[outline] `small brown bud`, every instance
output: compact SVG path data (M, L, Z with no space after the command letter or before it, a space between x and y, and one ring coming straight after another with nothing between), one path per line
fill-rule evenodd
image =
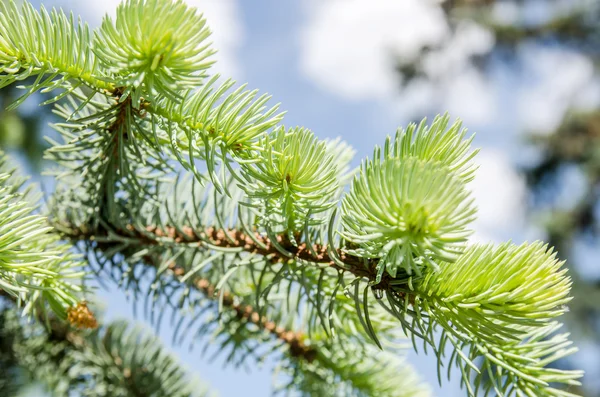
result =
M86 302L82 301L75 306L67 308L67 318L70 324L78 328L87 329L92 329L97 328L98 324L96 319L93 313L87 306Z
M267 322L264 327L267 331L272 332L275 330L276 326L274 322Z
M208 288L209 284L208 280L202 279L198 281L197 284L200 289L205 290Z

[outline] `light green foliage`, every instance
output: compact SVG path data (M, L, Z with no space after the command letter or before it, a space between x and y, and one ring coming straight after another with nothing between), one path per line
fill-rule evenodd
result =
M120 100L124 100L131 94L133 103L137 105L143 95L153 100L159 93L175 101L180 95L180 91L198 86L205 76L204 71L214 62L209 59L214 52L206 41L210 32L203 17L195 9L187 7L182 0L169 3L159 0L127 0L118 6L116 21L109 17L105 18L99 31L95 36L94 50L102 67L105 78L116 87L125 87ZM141 7L145 8L143 13L137 12Z
M217 86L218 74L203 85L201 89L188 93L181 103L184 107L180 108L181 104L165 102L159 104L157 111L164 106L166 117L174 119L200 136L194 141L188 138L187 144L193 146L202 146L204 136L213 145L223 144L226 149L239 151L255 148L253 144L268 130L278 124L282 118L281 114L276 115L278 104L268 109L265 105L271 97L265 94L261 95L257 98L258 90L244 90L247 86L243 85L230 92L236 81L229 80Z
M340 345L332 347L336 350L328 352L333 360L324 364L319 362L305 365L302 371L294 377L297 387L309 396L350 396L355 395L367 397L372 396L407 397L429 397L433 395L427 386L422 384L407 364L396 354L388 352L383 352L374 347L356 350L350 347ZM333 368L323 369L329 363Z
M31 77L37 78L30 86L25 87L27 93L20 99L14 103L13 107L19 104L32 93L41 89L47 92L60 87L64 89L63 96L84 83L100 90L110 85L101 80L98 74L97 62L91 48L90 32L87 25L75 22L73 18L69 18L61 11L54 10L49 13L42 7L40 12L36 11L30 3L24 1L21 10L12 2L0 3L0 73L0 87ZM76 77L75 83L69 80Z
M429 127L424 119L418 126L412 122L406 129L400 128L397 132L395 138L388 137L383 148L383 159L392 158L405 159L413 157L428 161L438 161L466 182L474 178L474 174L477 167L471 161L479 150L471 150L471 144L473 137L466 139L466 129L462 129L462 123L458 120L449 127L449 115L443 115L435 118ZM374 158L380 158L380 149L376 148Z
M558 316L564 312L566 303L570 300L568 296L571 283L555 253L541 242L516 246L510 243L498 245L473 245L454 263L444 263L438 272L431 272L419 283L418 290L443 303L443 306L449 307L455 304L460 308L485 314L488 320L493 319L512 323L521 322L525 325L531 325ZM479 333L483 324L479 321Z
M6 157L0 152L0 289L13 296L24 309L24 313L30 315L44 314L49 306L61 319L66 319L68 308L78 304L82 290L81 281L84 274L76 257L69 252L70 245L61 243L44 217L34 213L34 208L27 200L25 194L18 191L24 181L10 176L15 172L6 167Z
M36 13L27 2L21 10L11 4L0 10L2 21L21 21L0 26L0 81L3 85L33 75L41 76L26 92L57 89L55 112L61 120L53 126L62 137L45 154L56 166L57 187L50 201L51 221L65 240L76 241L100 280L112 279L138 299L144 298L148 318L157 325L167 320L175 327L176 341L209 339L233 365L251 367L266 361L275 362L277 391L294 395L417 396L430 394L404 360L406 336L418 350L419 341L438 358L438 376L457 367L469 395L534 396L573 396L559 385L578 385L581 372L554 369L555 361L575 351L556 320L569 302L570 280L550 249L543 244L467 245L476 209L466 184L476 175L471 140L458 121L450 125L448 115L402 128L356 170L351 169L352 149L339 140L323 141L305 127L285 129L277 106L266 106L270 96L209 75L211 48L206 44L209 31L200 13L177 0L128 0L119 7L115 21L107 18L91 40L86 25L76 24L61 13ZM112 352L123 349L118 358L132 366L164 359L143 337L144 354L129 350L134 334L115 331L116 340L91 346L100 359L77 355L86 368L117 388L99 390L118 394L123 379L110 371L123 371ZM144 384L187 390L178 376L170 384L156 365Z
M163 116L158 121L167 133L164 142L170 144L172 153L185 168L190 170L202 181L202 176L196 165L196 159L204 160L209 171L209 178L221 189L221 178L216 171L219 158L228 168L232 158L239 162L252 161L253 155L252 151L264 149L258 143L259 138L281 121L283 117L283 113L277 113L278 104L269 108L265 105L271 97L265 94L258 96L258 90L246 90L245 84L231 91L235 84L231 79L217 86L218 74L206 82L201 88L186 93L182 101L176 102L164 99L150 109L151 113Z
M476 245L469 247L455 263L442 263L438 272L430 272L415 284L415 304L429 314L429 320L419 319L421 331L429 333L431 338L436 337L427 327L426 323L433 320L443 328L442 338L457 347L469 346L469 353L464 357L455 354L454 360L465 369L465 376L469 377L475 372L474 384L478 388L494 388L509 396L511 388L521 392L530 391L535 395L561 396L563 391L549 386L550 381L576 385L576 379L582 375L579 371L562 371L559 377L557 371L544 366L575 351L568 339L568 334L555 334L561 325L549 320L562 314L566 309L571 282L556 255L541 242L517 246L510 243L497 245ZM471 361L478 356L483 356L482 371ZM486 386L481 376L489 376L492 382ZM501 383L504 377L515 383Z
M294 128L287 130L283 127L279 127L270 135L265 136L259 145L266 149L262 154L264 161L258 161L242 167L245 180L239 184L252 201L250 205L264 207L268 224L284 223L283 230L294 232L302 230L309 219L309 215L317 215L329 209L335 204L333 197L338 188L338 174L334 158L328 150L325 142L320 142L311 131L301 128ZM312 217L311 223L320 221Z
M379 259L378 272L376 282L380 282L384 270L395 278L400 268L408 274L421 275L423 267L439 268L438 262L443 261L453 262L461 252L467 238L472 232L466 227L474 220L475 208L463 183L441 164L433 162L425 162L414 157L408 157L404 161L394 158L364 162L360 175L355 178L349 193L342 202L342 236L350 242L356 244L359 248L351 248L347 251L361 257Z

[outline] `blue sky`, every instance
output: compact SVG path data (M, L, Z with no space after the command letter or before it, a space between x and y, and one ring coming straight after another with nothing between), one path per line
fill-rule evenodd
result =
M475 240L522 240L543 237L539 230L525 223L525 188L523 180L513 169L513 162L527 162L532 153L519 149L522 130L526 128L543 132L552 128L569 104L596 101L597 81L591 82L591 67L585 59L563 49L529 48L521 54L522 63L517 71L496 62L492 64L490 78L485 77L465 63L467 55L487 52L492 43L485 30L475 25L464 25L458 38L450 40L438 6L423 0L289 0L188 0L204 12L214 32L215 47L219 49L217 71L273 95L273 103L281 102L287 113L285 123L289 126L301 125L310 128L321 138L341 136L357 149L356 164L398 127L422 116L449 111L452 117L461 117L470 131L477 132L475 144L483 149L479 158L480 172L472 187L480 209ZM269 395L272 372L270 363L249 373L223 367L222 358L208 363L209 353L202 357L198 348L190 352L181 347L174 347L178 356L225 397L241 395L262 396ZM440 42L446 42L445 50L427 67L433 82L422 81L401 93L393 65L394 58L411 57L419 46ZM96 25L104 13L115 8L118 1L47 0L45 6L62 6ZM462 396L456 377L440 391L436 385L433 359L410 354L410 360L430 382L439 396ZM107 318L131 317L131 306L117 288L99 293L107 301ZM496 13L507 20L514 18L514 10L499 8ZM169 327L164 326L160 336L169 345ZM544 7L531 11L530 15L544 17Z

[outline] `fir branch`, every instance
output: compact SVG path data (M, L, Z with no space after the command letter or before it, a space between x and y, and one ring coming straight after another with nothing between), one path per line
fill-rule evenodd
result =
M422 333L430 342L436 339L436 330L442 330L438 343L432 345L436 350L450 343L456 351L449 359L448 368L454 363L459 367L470 395L477 395L479 389L496 391L499 395L575 396L554 386L555 384L580 385L581 371L559 371L545 366L576 351L568 340L568 334L556 334L561 325L550 320L564 313L571 283L561 262L541 242L516 246L511 244L472 246L454 263L443 263L439 271L428 271L424 277L410 280L406 288L397 283L387 292L390 304L414 320L407 328ZM483 360L480 366L475 365L476 357ZM440 356L438 377L443 363ZM393 295L405 297L396 299Z
M338 329L338 339L333 339L313 331L312 336L308 338L298 331L293 331L273 321L261 313L264 309L256 309L249 304L241 303L246 300L222 289L218 289L209 279L198 277L187 277L195 273L185 271L191 267L178 266L175 262L169 262L165 268L184 284L193 286L210 299L219 302L221 317L211 321L230 324L233 318L233 329L219 328L219 334L223 332L235 332L235 339L242 338L240 325L252 324L286 344L287 357L291 364L281 364L283 368L298 368L289 374L297 381L281 386L286 390L336 390L335 394L367 396L377 392L381 395L429 395L428 389L423 387L401 360L391 366L392 354L387 358L387 362L379 360L374 350L368 353L361 351L370 348L359 343L357 347L352 347L360 338L356 328L352 327L347 330ZM114 230L103 234L85 235L81 232L71 232L70 238L80 238L86 241L94 241L98 249L109 252L113 255L117 252L127 252L127 248L118 242L127 239L132 247L148 253L147 246L167 246L172 242L177 245L192 247L196 247L197 243L190 243L177 236L174 227L165 232L161 229L151 228L152 232L149 238L146 233L137 234L137 238L144 241L135 241L130 229L126 231L127 235L117 236ZM156 269L163 267L157 260L156 254L147 254L143 256L144 265L150 265ZM210 235L216 240L227 241L221 232L215 231ZM365 372L359 375L349 369L355 366L363 367ZM342 376L343 382L337 381L331 383L331 376ZM388 371L396 371L396 376L391 377ZM279 323L283 324L289 321L282 317ZM232 334L226 333L224 338L233 338ZM379 322L374 312L373 323ZM233 317L227 316L227 312L233 312ZM355 349L355 353L350 353L347 349ZM368 354L373 355L373 359L367 359ZM383 333L386 327L378 327ZM120 282L131 283L121 278ZM190 302L190 308L197 303ZM399 377L397 373L402 373L404 377ZM153 286L161 281L155 280ZM153 312L157 310L165 311L156 307ZM164 270L159 275L164 277ZM174 296L172 290L169 295Z
M471 145L475 135L466 138L467 130L462 128L461 120L457 120L449 126L450 119L448 113L442 116L436 116L429 126L424 118L419 124L411 123L405 128L399 128L394 138L388 136L382 149L376 146L373 157L374 160L398 159L402 160L414 158L429 162L439 162L451 172L456 174L465 182L469 182L474 178L477 167L471 162L480 150L472 150Z
M265 94L258 96L258 90L248 91L245 84L232 91L235 81L229 79L217 87L219 75L215 75L199 89L188 91L180 101L172 101L165 99L149 104L147 110L152 116L153 129L161 129L167 132L163 143L169 146L176 159L187 169L193 172L201 182L203 178L197 167L197 159L205 161L211 180L220 191L224 182L217 173L219 159L231 171L230 161L242 163L255 162L259 153L266 149L257 141L283 120L283 113L277 113L279 106L278 104L269 108L265 105L271 97Z
M129 240L134 239L139 246L172 244L183 246L200 247L208 250L218 248L230 249L251 254L257 254L267 258L274 263L287 262L294 259L321 267L328 267L341 271L348 271L356 276L373 281L377 273L375 261L366 262L361 258L348 254L338 248L336 255L345 265L341 266L339 260L334 260L330 255L330 251L326 245L314 244L309 248L306 243L295 244L281 234L276 235L275 244L269 237L254 231L251 236L246 231L237 229L220 229L211 227L198 231L189 226L182 226L161 228L151 225L147 226L142 229L131 224L126 225L122 228L112 228L103 232L91 229L83 229L59 222L53 225L64 237L72 241L84 240L95 241L100 243L117 241L121 238ZM382 286L373 288L384 288L391 279L383 277Z
M45 152L45 157L63 167L53 172L56 178L72 182L75 176L77 182L82 176L80 193L76 201L85 204L90 210L87 214L88 223L94 225L102 219L115 217L117 209L117 192L127 186L135 189L135 196L142 197L146 200L151 200L155 193L149 189L147 181L170 173L172 169L165 157L158 152L159 146L155 133L149 126L143 104L141 109L136 108L130 96L123 100L119 89L112 97L99 94L85 95L81 90L76 90L55 108L53 112L65 121L51 125L64 137L65 143L59 143L48 139L53 146Z
M287 264L291 260L302 265L314 263L318 269L320 254L324 267L331 267L343 273L353 273L366 281L374 282L377 277L377 269L369 259L348 255L343 256L343 251L333 250L324 245L309 244L302 246L302 239L298 238L293 241L284 234L263 233L242 231L238 229L186 227L182 222L173 217L174 214L167 210L167 219L173 221L172 226L162 224L158 226L145 226L138 223L121 225L117 222L117 227L110 226L101 234L93 237L93 241L101 244L112 239L125 242L122 249L111 250L112 254L129 246L138 247L149 245L155 246L194 247L202 248L206 251L217 250L240 252L262 256L272 263L274 258L276 263ZM388 276L374 289L385 292L390 296L396 295L396 299L407 299L410 304L418 303L410 294L408 288L411 283L404 272L393 277ZM407 326L405 317L408 304L399 301L396 308L388 308L400 321L403 327L416 335L422 336L427 342L433 345L434 337L431 332L435 327L435 323L419 323ZM377 340L373 318L365 310L370 306L365 289L364 298L355 297L357 312L364 311L365 317L361 322L368 335ZM458 351L468 346L475 346L456 336L454 326L448 326L444 341L450 341ZM479 348L471 352L472 357L463 367L465 379L470 380L468 368L472 368L472 360L478 355L485 354L485 350ZM219 224L224 225L223 215L230 211L230 204L223 204L222 208L208 207L216 211L216 216ZM277 275L274 280L263 290L259 283L258 291L268 291L283 278ZM197 208L204 208L205 204L198 203L192 200L191 213L197 212ZM340 258L353 258L355 266L348 267ZM231 271L235 271L236 265L232 265L225 275L218 276L226 280ZM97 233L98 230L88 229L88 232ZM509 366L508 360L499 360ZM573 373L571 380L579 375ZM181 215L181 220L186 219L186 215ZM92 240L90 235L83 240ZM296 278L294 282L305 282ZM316 284L316 280L307 281ZM135 203L129 208L135 208ZM421 309L416 305L415 310Z
M400 130L368 159L343 199L343 184L348 178L346 150L316 139L309 130L281 128L277 107L266 108L268 97L242 87L229 93L233 81L216 87L217 77L203 83L212 50L203 42L209 34L202 16L178 0L128 0L119 8L115 22L107 18L92 44L75 40L79 54L66 50L61 62L72 62L75 72L31 63L31 59L71 43L62 34L76 30L64 16L47 17L26 6L21 13L14 6L2 9L1 17L30 18L39 29L22 35L13 24L0 32L1 81L7 84L33 73L39 77L29 90L62 88L67 101L56 109L65 122L56 126L67 143L54 145L48 155L60 165L66 184L59 186L54 196L55 222L66 240L81 240L90 258L109 266L134 293L142 289L136 268L147 269L150 261L156 277L146 296L169 301L173 290L180 291L180 307L230 308L219 312L219 321L201 324L198 334L214 333L221 351L231 347L230 356L255 354L255 340L291 339L283 358L290 363L291 378L302 393L339 394L338 379L357 394L391 394L412 385L390 377L367 341L369 337L381 348L400 338L400 330L432 346L441 366L445 344L454 347L449 363L458 365L470 395L482 388L503 395L569 395L553 387L553 382L575 385L581 373L546 368L553 360L573 352L565 335L551 337L558 327L549 320L562 313L571 286L558 266L537 244L529 247L464 248L475 210L465 186L474 176L470 143L458 122L448 128L448 116ZM204 305L187 297L191 284L210 299ZM181 184L164 181L182 169L194 178ZM308 331L302 356L292 351L300 346L299 330ZM473 360L480 357L489 378L486 384ZM87 64L80 59L94 60L89 79L80 76ZM14 55L13 49L30 45L32 56ZM91 84L94 91L88 95L75 88L80 84ZM487 264L496 268L495 277L486 282ZM166 285L165 272L176 275L173 285ZM341 203L341 227L336 224L337 203ZM314 344L323 343L306 358L305 350ZM347 371L347 365L360 365L362 373ZM195 183L212 181L210 188L198 189ZM443 329L438 343L434 330ZM199 163L204 163L208 173L201 173ZM85 315L85 307L71 313Z
M327 220L318 216L335 206L335 196L338 189L338 174L334 158L328 150L326 142L320 142L311 131L300 128L286 130L282 127L274 130L272 134L265 137L259 143L259 147L266 148L262 154L268 161L256 162L242 166L242 174L245 178L238 185L247 195L249 199L246 205L260 208L267 218L258 222L269 224L277 233L279 224L281 229L288 232L289 236L304 229L308 221L310 226L317 225Z
M566 309L566 305L571 299L569 295L571 280L566 274L567 270L548 246L538 241L531 244L526 243L518 246L508 243L497 246L487 245L473 245L453 264L444 264L438 273L429 273L416 287L416 292L426 295L429 301L436 300L444 306L456 305L458 310L465 310L465 324L469 322L475 323L474 319L467 320L467 310L487 315L485 321L477 320L479 337L485 336L483 327L487 324L503 322L518 323L525 325L536 325L563 314ZM495 331L490 331L489 336L494 335Z
M278 325L274 322L270 321L251 306L236 302L235 296L228 292L223 292L220 297L216 292L215 286L210 284L209 280L196 277L193 279L193 283L199 291L201 291L210 299L220 299L224 307L234 311L240 320L244 320L257 326L262 329L266 330L276 338L289 346L290 356L312 362L317 354L317 347L310 345L306 345L305 338L301 333L288 330ZM181 276L185 275L182 268L175 268L172 269L177 276Z
M210 34L204 18L194 8L190 8L183 1L166 2L159 0L128 0L118 5L116 20L105 16L101 27L95 35L94 50L103 68L104 77L116 87L124 87L122 101L131 95L133 103L137 106L143 96L151 100L160 95L176 101L180 98L181 91L199 86L205 77L204 70L209 68L213 62L209 59L215 52L205 41ZM139 13L140 8L145 12Z
M317 353L317 347L313 345L307 345L305 341L306 337L302 333L289 330L271 321L258 310L254 309L251 305L241 303L237 297L227 291L219 292L213 284L207 279L199 277L194 277L190 282L209 299L214 300L219 300L223 308L234 311L237 317L241 320L255 325L259 328L268 332L281 341L289 346L289 350L290 356L310 362L314 360ZM171 262L168 267L179 280L186 276L186 271L183 267L177 266L176 262ZM145 257L146 262L157 268L159 267L155 260L149 256Z
M569 395L563 391L550 387L549 383L565 383L569 385L580 385L577 379L582 376L581 371L564 371L560 373L544 366L560 358L571 354L577 350L571 347L566 334L556 336L556 330L562 325L548 320L563 314L567 301L571 282L556 255L540 242L516 246L511 244L471 246L455 265L445 264L438 274L429 273L416 287L415 304L423 307L435 321L447 330L451 327L457 331L450 331L456 339L470 345L474 356L480 355L485 359L481 369L496 371L487 388L494 388L504 393L534 391L534 395ZM515 377L510 387L499 382L504 376ZM475 383L479 388L481 381L477 375ZM548 337L553 343L544 342ZM478 276L484 272L488 277Z
M0 151L0 289L12 296L23 309L25 315L31 316L44 315L49 307L61 320L67 320L69 312L81 304L84 288L82 284L85 273L81 267L81 260L70 252L70 246L59 241L58 236L47 222L46 218L35 213L35 208L28 202L31 189L19 192L25 180L14 176L15 170L8 168L4 154ZM87 325L94 325L91 320Z
M96 232L87 232L66 227L62 225L57 225L64 237L75 242L79 240L95 241L100 244L103 250L108 250L117 241L116 236L128 239L137 239L136 246L158 245L165 244L167 239L176 244L189 245L193 244L201 246L208 241L211 247L232 248L241 248L250 253L262 255L274 261L290 260L270 244L269 240L257 234L255 237L261 245L257 244L254 239L246 236L240 231L207 230L197 235L189 226L183 228L185 234L181 234L174 228L169 228L165 230L150 226L146 228L147 233L139 232L131 225L124 230L112 230L103 235ZM240 303L236 297L226 291L217 293L215 286L207 279L200 277L193 277L189 282L210 299L219 299L224 307L235 312L238 317L253 324L267 331L288 345L291 356L302 358L310 362L314 359L316 352L316 346L306 345L304 341L305 337L301 334L284 328L271 321L250 305ZM180 279L186 276L186 270L172 262L167 267L174 275ZM144 260L156 268L161 267L152 256L146 255ZM306 249L299 248L296 254L299 258L306 257L309 253ZM320 248L324 261L327 255L326 249ZM338 265L330 261L329 264L334 267ZM225 238L226 232L231 239Z
M415 274L419 276L424 268L438 269L440 261L453 261L460 256L467 238L471 233L467 226L475 219L476 210L468 192L460 181L454 178L450 170L438 164L410 157L403 161L393 158L380 162L378 158L364 163L360 175L355 178L350 191L342 201L342 229L339 233L357 248L350 247L346 250L359 257L379 259L376 282L380 282L385 271L394 279L401 269L410 275Z
M83 84L95 90L112 90L113 86L101 78L98 69L97 61L91 49L91 36L88 26L79 21L75 22L73 16L68 17L62 12L54 9L49 13L42 5L40 13L28 2L24 2L20 10L13 0L0 3L0 87L4 87L14 82L37 76L35 82L26 88L29 91L11 106L16 106L35 91L42 90L47 92L60 87L65 92L50 101L56 101Z
M312 264L317 268L321 266L351 273L367 281L373 281L377 278L376 262L366 262L361 258L337 252L338 257L345 261L343 265L330 257L330 251L322 245L314 245L310 248L305 245L294 244L283 235L267 236L254 231L251 235L239 230L229 229L206 228L199 230L176 222L178 226L142 226L130 224L120 229L109 229L99 235L96 231L70 231L71 237L96 241L99 245L112 241L126 241L134 247L155 246L168 246L191 247L208 251L223 249L263 256L271 263L286 263L294 259L306 266ZM397 305L399 309L390 308L390 312L399 311L397 315L404 327L415 335L420 335L435 348L439 345L433 343L436 339L433 333L436 324L441 324L447 330L439 344L452 343L458 351L470 346L485 346L485 339L477 344L472 340L481 340L482 332L479 327L489 323L489 332L504 335L517 331L513 323L518 322L531 326L536 324L518 314L513 318L498 314L499 318L508 322L501 326L480 315L468 317L464 324L470 324L478 329L472 332L469 337L464 337L461 329L457 334L456 327L463 323L456 323L456 316L451 320L438 316L427 303L431 300L429 289L444 286L443 282L433 281L429 284L418 281L423 287L423 298L418 297L410 287L416 281L388 278L373 288L401 298ZM469 266L483 270L482 265L492 261L498 266L505 266L507 259L504 248L500 248L486 260L479 255L465 254L459 257L458 265L445 264L441 269L445 271L466 269L466 274L477 274ZM465 379L471 379L469 371L477 371L472 363L477 356L484 355L496 357L490 365L494 366L499 362L503 362L512 367L507 358L497 359L496 353L489 353L488 349L495 349L506 344L495 342L485 347L479 347L471 352L465 364L460 366L464 372ZM413 310L429 312L435 322L427 321L417 318L417 323L406 327L405 317L408 304L414 306ZM561 276L555 269L550 267L546 277L531 278L532 282L536 282L547 286L548 277ZM490 300L499 299L501 291L479 285L474 278L473 285L490 292ZM567 379L569 383L581 375L574 371ZM504 273L497 270L496 275L505 277L512 273L507 269ZM370 304L366 300L356 305L360 312L360 306L366 307ZM373 327L373 318L367 318L366 328ZM443 272L438 275L444 278L446 283L452 279ZM540 294L530 293L531 297L543 300ZM465 303L465 310L474 303L470 301ZM555 294L557 289L549 288L548 293ZM429 277L437 276L438 272L429 272ZM520 255L519 260L527 260L527 256ZM532 329L523 329L521 333L526 334ZM454 360L460 361L462 356L455 356ZM481 383L481 378L476 376L475 381ZM529 269L539 269L541 266L533 266ZM558 300L564 293L555 295ZM546 376L551 379L552 370ZM538 250L539 246L533 246L534 251ZM512 292L512 286L505 285ZM518 261L514 269L519 269ZM563 354L571 354L571 349ZM274 236L276 243L271 242ZM461 282L459 286L467 286ZM451 299L459 299L456 295ZM526 383L524 387L532 387ZM196 206L201 204L191 202ZM525 276L524 283L529 277ZM439 313L445 313L444 309Z

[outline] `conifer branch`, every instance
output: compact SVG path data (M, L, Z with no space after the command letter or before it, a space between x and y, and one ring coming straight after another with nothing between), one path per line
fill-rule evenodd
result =
M438 367L458 365L469 395L493 391L502 396L569 396L554 384L578 385L579 371L560 371L547 368L553 361L574 351L565 335L552 336L559 326L553 319L565 311L571 283L560 264L540 242L529 245L470 246L466 243L477 211L467 184L475 177L471 141L459 122L449 125L448 115L401 129L364 161L358 174L348 170L351 152L347 146L320 140L307 128L284 128L278 106L266 107L269 97L241 87L234 90L231 79L217 85L218 76L205 79L213 49L205 42L210 33L201 14L177 0L126 0L118 8L116 21L106 17L91 41L85 25L76 25L61 13L36 12L28 3L20 11L13 4L0 10L3 26L0 30L0 86L34 75L38 77L24 97L38 90L63 90L51 101L60 101L54 110L64 121L54 125L65 142L55 142L46 155L60 167L55 174L60 181L51 202L52 222L66 240L77 241L92 262L117 273L117 280L136 294L143 289L154 305L161 300L181 309L219 310L219 322L208 321L199 327L198 334L214 333L222 351L231 348L230 359L240 353L242 361L257 350L255 343L273 344L273 337L286 343L280 367L289 367L291 382L282 388L317 395L398 395L400 389L412 395L423 392L412 376L400 380L395 372L406 371L399 348L389 345L402 339L402 332L431 346L438 359ZM374 346L394 352L395 363L386 368ZM155 280L147 287L135 269L150 266ZM23 33L9 20L31 21L35 29ZM201 301L189 296L189 285L205 296ZM86 313L82 307L69 313L74 321ZM444 346L452 345L453 355L444 361ZM170 285L163 273L176 276ZM91 94L78 88L91 84Z
M312 338L299 331L293 331L281 325L287 322L284 316L280 322L269 320L267 315L261 313L265 308L255 308L251 305L243 303L245 300L225 290L218 290L213 282L205 278L196 276L188 279L185 284L192 286L201 292L212 301L219 301L222 313L234 312L235 322L243 326L250 323L287 345L286 351L290 363L282 365L298 368L291 374L296 381L289 383L284 389L300 387L298 382L310 382L300 386L314 390L335 390L334 394L357 395L362 390L368 396L376 392L384 395L429 396L428 389L418 383L405 363L398 362L398 357L392 358L391 354L385 361L376 358L379 353L370 362L361 350L369 349L368 345L354 348L357 352L343 354L334 359L339 352L349 349L348 336L344 336L345 331L340 328L337 342L312 331ZM98 250L115 253L116 246L125 239L133 246L144 251L147 246L167 246L172 242L176 245L197 247L200 240L186 242L176 236L175 228L162 229L150 228L150 233L145 230L134 237L132 233L133 227L125 228L121 236L114 230L97 234L59 227L67 238L74 240L93 241ZM177 280L184 280L188 274L186 268L170 261L166 267ZM158 269L163 267L155 254L143 255L143 264ZM326 367L337 376L343 375L344 381L333 386L328 384L329 375L322 371ZM356 365L363 366L366 372L360 376L349 369ZM214 230L211 234L216 242L219 237L225 242L224 235ZM230 332L235 332L237 338L242 338L236 325ZM396 371L391 379L385 374L390 371ZM373 373L378 373L382 377L374 378ZM379 321L374 313L373 322ZM350 333L355 333L356 329L352 327ZM350 339L358 338L358 335L352 335ZM164 277L164 272L156 276ZM128 250L121 246L124 253ZM220 320L212 319L215 324ZM225 337L234 337L227 333Z
M70 246L59 241L58 235L47 224L46 218L35 213L35 208L31 203L35 198L30 187L20 191L26 180L15 175L15 169L9 167L4 153L0 152L0 290L11 296L27 316L44 318L49 308L61 320L67 320L70 314L84 303L82 297L85 291L83 280L86 274L82 268L80 259L70 252ZM93 328L94 322L92 313L86 324Z
M102 235L97 232L90 232L57 225L63 236L74 242L81 240L97 241L104 249L110 249L110 245L119 241L110 235L128 239L138 239L136 245L140 246L165 244L165 238L176 244L188 245L193 244L210 250L210 247L233 248L239 248L251 254L258 254L270 258L274 262L289 261L289 257L285 256L276 248L272 246L268 238L257 234L252 239L240 231L232 230L225 231L213 229L209 229L199 233L195 232L189 227L183 227L181 232L172 227L165 230L152 226L148 226L145 232L138 232L131 224L121 231L113 229ZM291 356L302 358L310 362L314 359L317 349L314 345L306 345L304 341L305 337L301 333L288 330L278 325L248 305L238 302L236 297L226 291L218 296L215 286L209 280L199 277L194 277L190 282L209 299L220 299L225 308L235 311L239 318L252 323L267 331L289 346ZM329 260L326 248L315 246L312 250L319 253L320 257L314 258L308 250L295 247L289 243L285 244L280 237L280 245L295 251L297 257L308 261L317 259L321 263L342 270L333 261ZM186 276L186 270L172 262L168 266L175 276L179 278ZM152 256L145 256L145 261L155 267L160 267ZM224 233L228 234L230 238L226 239Z
M21 10L13 1L0 3L0 65L0 88L30 77L36 77L35 83L25 88L29 91L11 106L17 106L33 93L39 90L47 92L60 87L64 92L48 102L55 102L83 84L95 90L113 90L114 86L102 78L99 72L96 58L91 48L91 35L88 26L80 21L75 22L73 16L68 17L61 11L53 10L49 13L42 5L40 13L28 2L23 2Z
M255 325L260 328L268 332L276 338L289 346L290 356L296 358L312 362L315 358L317 354L317 347L311 344L306 344L306 337L300 332L296 332L283 327L270 320L259 311L255 309L250 305L241 303L238 298L228 291L218 292L215 285L212 284L210 280L199 277L194 277L190 282L209 299L214 300L220 300L224 308L234 311L239 319ZM186 275L185 269L174 262L169 264L169 269L176 277L180 279ZM144 259L155 268L159 267L154 258L147 255Z
M109 243L124 239L135 239L141 246L168 244L186 246L195 246L209 250L215 248L233 249L251 254L256 254L268 258L273 263L279 263L294 260L299 260L317 267L328 267L343 272L347 271L356 276L372 282L377 278L376 261L365 261L361 258L350 255L340 249L336 250L337 261L331 258L328 246L320 244L313 244L309 248L306 242L296 245L287 239L285 235L279 234L275 235L276 244L272 242L270 237L254 231L251 236L245 231L237 229L221 229L210 227L199 232L188 226L169 227L161 228L153 225L140 229L130 224L122 228L112 228L103 232L76 228L71 225L56 223L54 225L64 237L72 241L85 240L96 241L102 243ZM384 289L388 287L391 280L390 276L384 277L381 282L373 286L374 289Z
M230 292L224 292L220 298L217 294L215 288L208 280L199 278L194 278L193 283L199 291L201 291L210 299L221 299L224 307L234 311L240 320L249 322L268 332L278 339L289 346L290 356L312 362L317 354L317 348L313 345L306 345L303 333L288 330L267 319L266 317L249 305L237 303L235 298ZM182 268L173 268L174 275L183 276L184 272L177 272Z

